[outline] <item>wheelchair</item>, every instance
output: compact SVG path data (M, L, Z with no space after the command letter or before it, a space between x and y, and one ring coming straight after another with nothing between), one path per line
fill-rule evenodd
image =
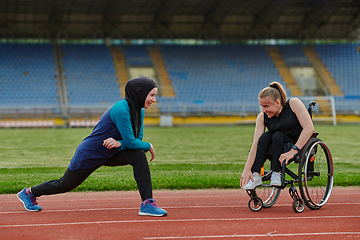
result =
M313 134L303 148L287 164L282 164L281 178L281 186L275 187L270 185L270 179L272 172L271 167L272 153L266 153L264 157L264 164L261 172L263 184L252 190L246 190L250 198L248 205L252 211L259 211L263 208L269 208L275 204L279 197L281 190L290 184L289 193L293 201L292 208L295 213L299 213L303 212L306 206L312 210L318 210L328 201L333 187L334 175L333 162L331 154L326 144L317 137L318 133ZM308 112L312 118L312 107L316 105L316 101L311 101L308 106ZM296 189L294 184L298 184L300 195ZM290 165L291 162L298 163L298 168L295 164Z

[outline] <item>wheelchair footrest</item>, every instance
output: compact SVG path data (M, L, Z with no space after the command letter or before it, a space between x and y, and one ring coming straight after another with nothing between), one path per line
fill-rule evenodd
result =
M258 197L255 191L253 190L246 190L247 193L251 199L254 199Z
M301 199L295 187L293 186L292 185L289 189L289 193L292 199L295 200L300 199L301 201Z

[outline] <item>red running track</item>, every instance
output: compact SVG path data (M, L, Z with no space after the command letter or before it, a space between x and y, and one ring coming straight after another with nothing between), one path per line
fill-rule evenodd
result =
M277 202L273 207L256 212L252 212L247 205L249 198L244 190L195 190L173 191L154 191L154 197L160 206L168 211L168 216L160 217L138 216L140 201L138 192L105 192L71 193L49 196L43 196L39 198L39 203L44 209L40 212L27 212L17 199L16 195L0 195L0 239L138 239L156 240L167 239L311 239L360 239L360 188L351 188L334 188L328 203L319 210L310 210L306 207L303 213L294 213L291 206L292 200L288 193L288 189L283 190Z

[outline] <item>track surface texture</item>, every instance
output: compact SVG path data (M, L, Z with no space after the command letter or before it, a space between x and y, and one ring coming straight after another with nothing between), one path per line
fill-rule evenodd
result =
M155 191L154 196L159 206L168 211L168 216L162 217L139 216L140 198L138 192L101 192L71 193L40 197L38 201L43 208L42 212L27 212L15 195L0 195L0 239L107 239L145 239L149 240L164 239L324 239L360 239L360 188L355 187L347 188L334 188L328 202L320 210L311 210L307 208L301 213L294 213L291 206L292 200L288 193L288 189L284 189L275 205L270 208L264 208L258 212L251 211L248 207L249 198L245 190L207 190Z

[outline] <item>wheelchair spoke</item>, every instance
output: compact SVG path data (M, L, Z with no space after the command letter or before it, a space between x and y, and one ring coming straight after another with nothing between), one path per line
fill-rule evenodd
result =
M264 208L268 208L274 205L279 197L281 190L280 188L270 186L270 179L272 171L271 170L271 162L267 159L264 164L264 176L262 177L263 185L260 186L255 189L257 196L262 200L262 204Z
M333 181L333 176L332 161L330 153L326 145L319 139L316 139L307 145L306 153L304 157L304 160L301 171L299 171L304 184L300 183L301 187L300 189L302 197L305 199L305 204L310 208L315 210L319 208L324 205L327 201L330 195L332 189Z

